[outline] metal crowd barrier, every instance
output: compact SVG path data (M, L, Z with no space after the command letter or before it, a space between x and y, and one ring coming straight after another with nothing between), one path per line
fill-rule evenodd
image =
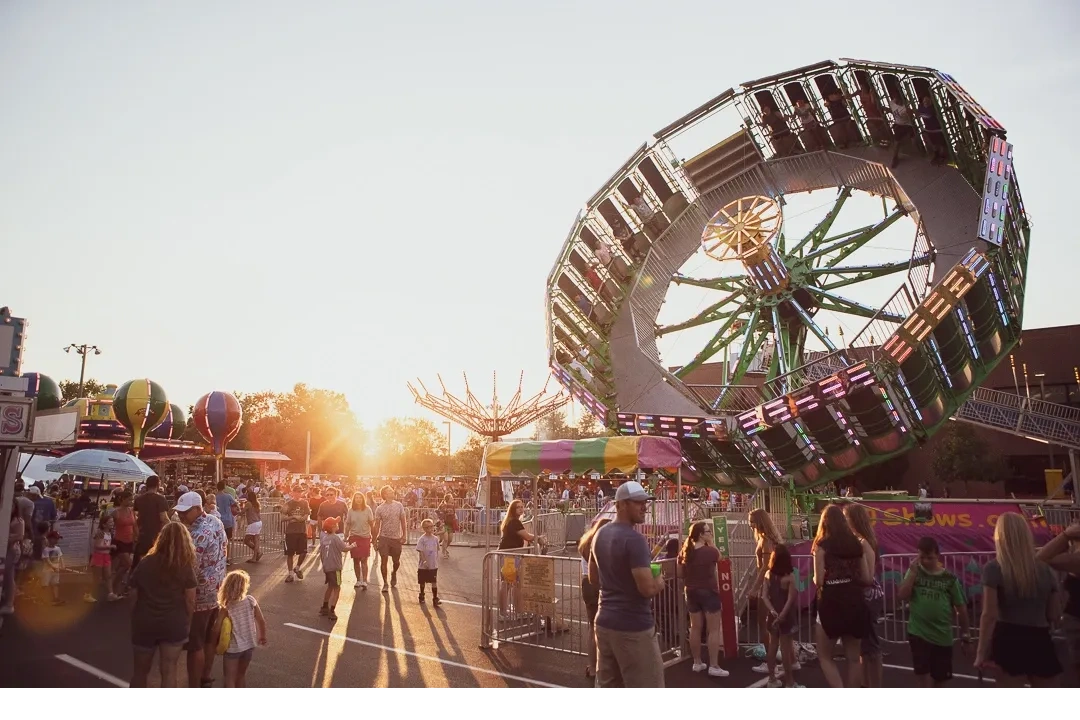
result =
M457 521L457 530L453 531L452 546L479 547L485 545L485 535L497 538L499 534L499 525L505 511L500 509L470 508L459 508L454 510ZM437 525L441 517L437 508L406 508L407 529L408 533L407 544L414 544L423 533L420 526L423 519L432 519Z
M546 536L546 546L551 549L563 549L566 545L566 515L559 512L550 512L536 515L533 519L534 534Z
M535 647L570 655L587 655L588 637L592 630L580 590L582 565L580 558L532 554L530 548L517 551L495 551L485 554L482 571L481 648L496 649L503 643ZM657 634L665 666L678 662L685 656L682 650L686 635L686 616L681 585L676 576L675 560L665 560L660 563L669 587L653 600Z
M909 603L899 598L899 589L908 570L918 558L918 554L893 554L881 556L878 577L884 592L884 599L878 609L877 631L882 641L906 644ZM756 561L754 556L731 556L733 575L736 580L736 609L740 646L752 646L765 643L766 638L759 617L758 592L750 597L749 586L756 574ZM996 555L991 551L941 554L944 568L958 578L964 591L972 637L977 639L979 620L982 610L982 567ZM792 556L795 567L795 579L799 594L799 625L795 638L798 643L815 643L814 628L816 619L811 617L810 610L816 591L813 582L813 557L806 555ZM959 629L954 620L958 638Z
M259 544L260 550L263 554L284 554L284 523L281 512L277 511L260 512L263 524L259 536L260 540ZM242 514L237 516L232 538L228 545L228 556L231 561L246 560L253 557L253 551L243 543L246 532L247 524L246 517Z

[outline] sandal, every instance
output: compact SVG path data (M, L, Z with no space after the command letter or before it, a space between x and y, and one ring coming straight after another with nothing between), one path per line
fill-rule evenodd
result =
M214 681L211 677L211 679L202 679L200 683L200 688L212 688Z

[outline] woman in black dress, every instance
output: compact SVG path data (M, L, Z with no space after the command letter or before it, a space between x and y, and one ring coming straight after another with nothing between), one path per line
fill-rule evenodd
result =
M844 684L832 653L836 641L841 639L848 665L848 685L857 688L861 683L861 668L859 663L861 640L866 633L868 613L863 590L872 583L871 571L864 559L864 542L852 532L840 506L831 503L823 510L817 533L813 543L814 581L817 592L817 610L819 622L817 629L818 655L823 673L832 688L843 688Z

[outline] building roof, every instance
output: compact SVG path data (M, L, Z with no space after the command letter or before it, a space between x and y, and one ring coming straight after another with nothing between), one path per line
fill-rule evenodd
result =
M239 450L227 449L225 455L226 459L239 460L262 461L287 462L292 459L281 452L265 451Z

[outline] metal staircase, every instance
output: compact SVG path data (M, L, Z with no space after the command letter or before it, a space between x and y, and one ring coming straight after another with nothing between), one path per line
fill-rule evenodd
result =
M979 387L960 407L953 419L1068 448L1072 450L1080 450L1080 408L1072 407L1029 398L1017 394Z

